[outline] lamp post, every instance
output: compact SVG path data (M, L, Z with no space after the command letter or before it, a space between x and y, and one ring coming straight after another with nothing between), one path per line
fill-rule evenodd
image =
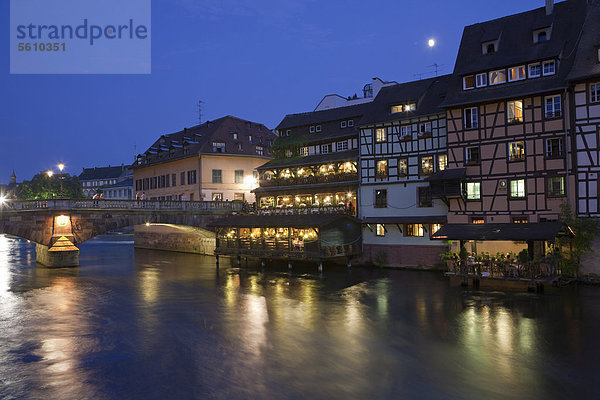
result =
M60 196L62 199L63 195L63 178L64 178L62 173L65 166L63 162L62 161L58 163L58 168L60 171Z
M50 198L51 192L51 179L53 175L53 171L51 170L49 170L46 172L49 179L48 188L48 198Z

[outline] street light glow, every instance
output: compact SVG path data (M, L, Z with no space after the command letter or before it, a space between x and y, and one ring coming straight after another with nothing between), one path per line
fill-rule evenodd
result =
M436 43L436 41L432 38L428 40L428 46L430 47L434 47Z
M62 172L65 167L64 163L61 161L60 163L59 161L58 168L60 170L61 174Z
M4 195L0 195L0 206L4 205L6 202L6 196Z
M50 179L53 175L53 171L52 170L49 170L47 171L47 175Z

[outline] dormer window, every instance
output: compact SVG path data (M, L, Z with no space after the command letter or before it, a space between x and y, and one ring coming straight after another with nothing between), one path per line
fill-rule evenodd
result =
M482 87L487 86L487 73L481 73L476 75L476 87Z
M347 122L347 126L349 127L353 127L354 125L354 121L352 120L348 120Z
M315 131L315 126L310 126L309 129L309 133L314 133Z
M346 128L347 124L346 126L346 121L341 121L340 126L342 128Z
M533 42L536 43L541 43L546 41L550 39L550 33L551 29L552 28L548 27L547 28L539 29L533 31Z
M533 64L529 64L528 69L529 69L528 76L530 78L536 78L541 76L541 64L539 63L535 63Z
M466 90L472 89L475 88L475 75L471 75L463 77L463 89Z
M396 105L392 106L391 109L391 113L399 113L404 112L415 111L416 109L416 104L414 103L408 103L410 104Z
M218 153L224 153L225 151L225 143L223 142L212 142L213 152Z
M484 55L487 54L492 54L498 51L498 40L493 40L495 41L490 41L482 43L482 52Z
M286 136L290 136L291 132L290 128L289 130L288 128L286 131Z
M522 80L526 78L525 67L526 66L517 66L519 67L515 67L509 68L508 73L508 80L512 82L513 81Z
M490 72L489 77L490 75L489 83L490 85L494 85L501 84L506 82L506 70L496 70L498 71L494 71Z
M234 140L238 140L238 134L237 133L233 133L233 138Z
M555 74L555 61L553 60L549 60L551 61L547 61L543 62L543 64L542 71L544 76L553 75Z
M315 128L316 132L321 132L321 125L317 125Z

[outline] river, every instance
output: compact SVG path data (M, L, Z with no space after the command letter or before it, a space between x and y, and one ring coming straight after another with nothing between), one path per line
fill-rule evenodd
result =
M222 266L217 270L212 257L134 249L132 235L100 236L81 245L80 268L48 269L36 265L34 244L0 235L0 399L495 399L600 399L597 371L600 354L600 287L571 287L552 294L541 294L470 291L450 286L441 273L357 268L325 268L322 274L313 268L240 269Z

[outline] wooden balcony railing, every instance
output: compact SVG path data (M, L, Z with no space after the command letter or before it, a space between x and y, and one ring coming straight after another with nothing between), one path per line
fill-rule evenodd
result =
M268 180L260 179L259 184L261 187L286 186L316 184L337 182L358 181L358 173L342 173L340 174L332 174L324 176L318 176L320 175L313 176L301 177L279 178Z

